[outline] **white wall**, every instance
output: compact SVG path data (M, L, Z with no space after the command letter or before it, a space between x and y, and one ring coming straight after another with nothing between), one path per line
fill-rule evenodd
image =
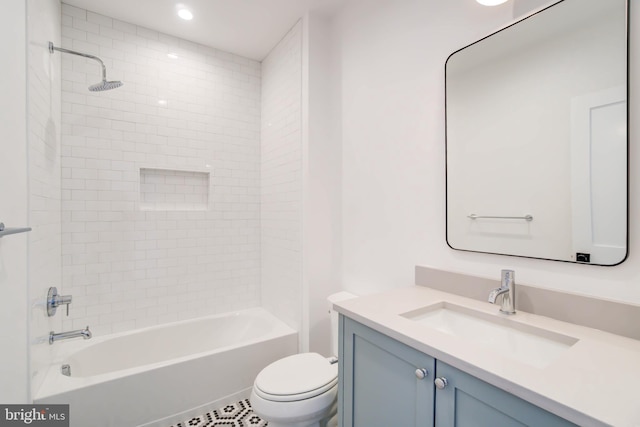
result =
M341 149L339 137L340 110L334 106L338 99L334 95L338 82L333 73L332 29L329 17L315 13L304 16L263 61L262 174L262 304L299 330L300 350L330 355L328 307L326 297L340 289L340 215Z
M630 172L630 257L622 265L614 267L597 267L528 259L452 251L445 242L444 62L449 54L511 21L512 8L510 4L489 8L463 1L409 0L400 2L388 0L353 0L347 4L335 21L341 65L335 72L340 74L342 89L343 189L343 283L347 290L364 293L413 284L413 266L422 265L497 278L502 267L515 268L519 281L548 288L573 291L603 298L640 303L640 228L635 220L640 210L640 201L635 196L640 178L640 171L632 166ZM631 78L631 112L635 111L640 93L637 83ZM636 123L631 122L631 166L640 160L640 154L633 150ZM631 8L631 29L640 24L640 9ZM640 56L634 51L631 55L631 76L638 69ZM640 35L632 32L631 47L640 41Z
M261 273L262 305L299 332L302 326L302 177L302 24L299 20L262 62L261 173Z
M61 331L65 309L60 309L54 317L47 317L45 307L48 288L54 285L62 295L68 291L61 281L61 171L60 160L61 146L60 142L61 124L61 94L60 55L50 55L48 48L49 40L59 46L61 35L61 6L59 1L43 0L27 0L28 28L28 101L29 179L29 221L33 231L29 233L29 282L32 396L36 394L51 360L53 347L47 342L50 330Z
M2 154L0 158L0 182L2 186L2 196L0 200L0 222L4 222L7 227L26 227L28 220L27 132L26 127L26 3L22 0L3 1L3 12L0 16L0 56L3 62L0 72L0 128ZM0 403L27 403L31 401L29 386L28 316L27 233L0 238L0 291L4 302L0 312L0 340L2 347L0 354Z
M326 300L329 295L340 290L341 256L341 147L339 134L340 126L339 89L339 81L333 71L335 67L335 52L331 49L333 34L330 18L317 13L309 13L304 19L303 50L304 54L303 63L303 206L303 306L304 326L303 331L304 349L330 356L330 319Z
M97 62L68 54L62 55L63 115L62 179L63 283L74 299L69 320L64 322L64 329L79 329L89 324L98 335L260 305L260 63L254 61L63 4L62 47L100 56L106 63L108 80L124 80L124 87L105 92L91 93L86 88L101 79ZM164 170L150 175L140 184L141 168ZM207 207L202 208L201 183L208 183ZM142 192L147 203L153 199L154 203L139 204ZM188 173L199 173L192 180ZM173 169L187 173L172 174Z

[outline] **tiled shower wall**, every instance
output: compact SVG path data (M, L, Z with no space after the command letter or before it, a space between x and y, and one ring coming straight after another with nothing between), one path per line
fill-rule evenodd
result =
M95 332L103 334L248 307L260 305L260 125L261 65L257 62L63 4L62 46L101 57L106 63L108 80L123 80L123 88L94 94L86 87L101 80L97 62L66 54L62 55L62 231L63 281L67 293L74 295L69 318L64 323L64 329L81 328L88 324ZM199 199L197 204L163 203L186 193ZM141 194L155 203L141 203ZM195 176L197 182L189 183L189 176Z
M302 90L302 22L298 22L262 62L262 128L261 209L262 231L261 235L262 261L261 285L263 306L277 315L295 329L301 330L302 286Z

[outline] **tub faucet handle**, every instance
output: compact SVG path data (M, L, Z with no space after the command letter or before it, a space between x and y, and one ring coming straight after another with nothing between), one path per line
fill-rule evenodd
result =
M66 305L66 315L69 316L69 306L72 301L72 295L59 295L56 287L50 287L48 292L47 299L47 315L50 317L55 315L57 308L61 305Z

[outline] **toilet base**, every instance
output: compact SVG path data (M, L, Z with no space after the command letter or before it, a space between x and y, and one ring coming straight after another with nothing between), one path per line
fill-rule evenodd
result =
M256 395L255 390L252 390L250 400L254 413L267 422L269 427L337 427L337 386L334 386L331 390L315 398L301 401L287 402L279 402L267 401ZM299 414L299 416L292 415Z
M318 421L318 420L311 422L307 421L294 423L280 423L272 421L264 420L268 422L268 426L271 427L336 427L338 426L337 405L337 401L332 407L328 419L326 418Z

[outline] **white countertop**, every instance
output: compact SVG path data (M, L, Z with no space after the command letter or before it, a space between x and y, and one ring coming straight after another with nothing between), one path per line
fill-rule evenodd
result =
M513 315L507 316L499 312L499 306L419 286L411 286L381 293L338 302L333 305L338 312L367 326L513 394L542 408L581 426L640 427L640 341L520 311ZM440 302L454 304L493 316L503 318L578 339L578 341L543 368L533 367L483 345L463 340L399 315Z

